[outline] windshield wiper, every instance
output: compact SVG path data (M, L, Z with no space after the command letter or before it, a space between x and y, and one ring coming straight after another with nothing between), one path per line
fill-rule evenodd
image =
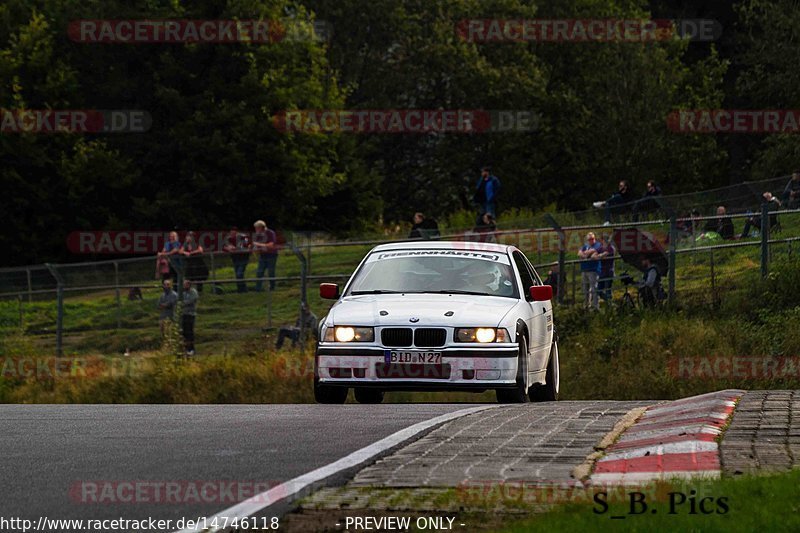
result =
M350 295L356 295L377 294L401 294L403 291L386 290L378 289L372 290L354 290L350 292Z
M450 294L473 295L494 296L488 293L475 291L459 290L429 290L427 291L415 291L412 293L419 294Z

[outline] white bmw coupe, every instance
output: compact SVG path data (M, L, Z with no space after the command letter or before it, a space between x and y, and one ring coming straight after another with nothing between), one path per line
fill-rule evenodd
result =
M342 290L336 284L324 283L319 286L322 298L337 300L321 323L315 359L314 394L319 403L344 403L351 387L359 403L380 403L388 390L451 390L480 392L494 388L498 402L555 401L559 392L559 357L553 317L552 286L543 285L538 274L522 252L513 246L465 242L425 241L380 245L367 254Z

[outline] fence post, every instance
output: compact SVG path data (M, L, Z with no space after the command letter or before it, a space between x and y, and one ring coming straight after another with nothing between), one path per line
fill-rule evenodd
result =
M572 301L573 305L577 304L576 295L576 288L577 284L576 277L576 271L577 263L572 263L572 279L571 283L572 297Z
M63 355L63 294L64 280L56 268L56 267L49 263L45 263L45 265L57 282L57 308L56 331L56 354L58 358Z
M216 254L215 249L210 252L210 261L211 271L210 275L211 279L211 294L215 294L216 288L215 266L215 262L214 258Z
M566 278L565 266L566 240L565 233L560 225L556 220L553 215L546 213L544 216L547 221L557 233L559 237L558 277L559 281L558 293L557 300L560 305L564 303L565 284ZM573 301L574 299L574 267L573 269Z
M273 291L268 289L267 292L267 327L270 328L272 327L272 293Z
M765 201L761 207L761 274L762 278L766 278L769 273L769 224L768 205Z
M677 234L677 220L676 213L670 209L670 231L669 238L670 242L669 251L669 271L668 275L669 289L669 300L670 304L674 304L675 300L675 291L677 260L677 252L676 248Z
M712 296L712 300L714 307L718 306L718 299L716 287L715 272L715 266L714 253L713 248L710 252L710 260L711 280Z
M32 281L31 272L30 268L26 268L27 279L28 291L28 303L32 303Z
M306 264L307 274L310 275L311 273L311 246L310 239L309 235L306 235Z
M121 329L121 303L119 281L119 274L118 261L113 261L115 276L115 293L117 313L117 330Z
M23 299L21 294L16 295L18 299L19 315L19 325L20 331L22 331L24 326L23 315Z
M300 310L300 332L299 336L301 348L301 354L303 354L305 349L306 333L306 313L305 309L307 308L307 260L301 251L297 246L293 240L291 244L291 249L298 259L300 263L301 291L300 292L301 301Z

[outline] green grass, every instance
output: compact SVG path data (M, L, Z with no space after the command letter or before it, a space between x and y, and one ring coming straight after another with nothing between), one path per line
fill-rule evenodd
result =
M527 532L618 531L642 532L665 531L702 531L731 533L761 531L779 532L800 531L800 502L797 498L797 487L800 482L800 470L796 469L788 473L769 476L758 476L712 481L679 483L670 489L660 489L651 496L650 491L641 491L651 497L646 500L648 510L638 515L631 514L630 493L623 495L620 501L610 502L606 512L598 514L604 507L594 502L567 504L498 530L507 533ZM684 504L677 504L682 499L677 495L672 496L675 505L671 507L669 492L678 492L687 496ZM700 513L699 502L704 498L714 498L706 501L706 510L711 510L709 514ZM691 513L691 493L695 490L695 514ZM727 513L718 503L726 497ZM636 504L633 509L638 512L644 508ZM624 519L612 519L611 516L624 516Z

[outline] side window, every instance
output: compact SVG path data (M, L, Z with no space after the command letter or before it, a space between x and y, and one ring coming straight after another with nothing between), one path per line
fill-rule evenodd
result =
M527 261L520 252L513 252L513 259L519 272L523 287L522 287L526 300L530 300L529 287L537 284L534 279L527 265Z
M528 259L523 255L525 262L533 276L535 286L536 285L543 285L543 283L535 268L532 265Z

